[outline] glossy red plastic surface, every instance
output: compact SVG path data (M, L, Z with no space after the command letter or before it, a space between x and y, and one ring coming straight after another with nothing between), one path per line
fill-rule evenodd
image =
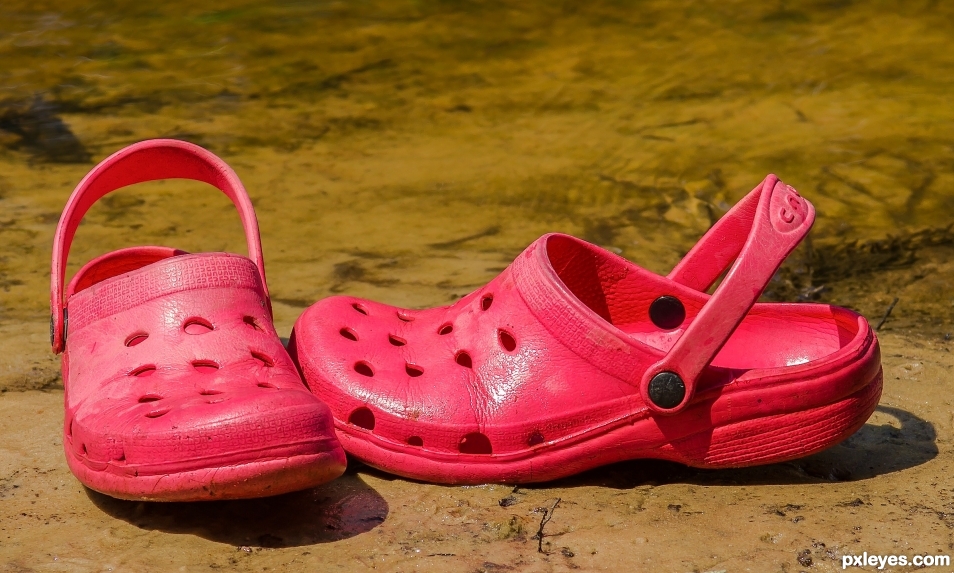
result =
M546 235L534 243L491 283L448 307L412 311L345 296L327 298L308 309L297 321L289 349L312 391L330 405L345 450L373 466L411 478L443 483L530 482L559 478L610 462L638 458L661 458L709 468L771 463L808 455L841 441L860 427L876 407L881 391L881 367L877 338L864 318L849 310L823 304L762 304L755 301L781 262L808 230L814 215L810 204L771 175L710 231L669 277L661 277L595 246L566 235ZM686 384L686 397L672 409L659 408L646 400L646 381L663 368L679 372ZM659 328L650 317L649 307L662 296L675 297L685 309L685 319L673 328ZM703 291L731 264L728 274L712 297Z
M53 345L61 348L65 391L64 449L71 471L88 487L119 498L166 501L225 499L267 496L310 487L340 476L345 466L345 455L335 435L329 408L307 390L273 327L255 217L248 196L232 170L209 152L182 141L156 140L135 144L106 159L83 180L71 196L57 230L52 271ZM95 200L122 185L168 177L197 179L217 186L239 207L253 259L226 253L189 254L167 247L133 247L106 254L86 264L72 280L62 300L63 275L70 242L81 217Z

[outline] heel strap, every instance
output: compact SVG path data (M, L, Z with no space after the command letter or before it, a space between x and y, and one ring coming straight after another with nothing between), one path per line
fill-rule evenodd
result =
M732 267L710 299L663 359L645 372L640 384L641 393L646 404L657 413L675 413L681 411L692 398L698 377L713 360L761 294L785 258L801 241L811 228L815 214L813 206L793 189L770 174L763 182L716 224L669 275L671 279L701 291L707 290L731 262Z
M768 182L779 180L771 173L757 186L720 218L690 250L666 277L671 280L702 292L707 291L725 270L739 255L752 230L756 213L765 187Z
M91 170L76 187L69 199L58 224L54 240L51 273L51 344L55 353L61 353L65 347L65 310L63 296L67 260L76 229L90 207L101 198L112 191L138 183L163 179L189 179L207 183L219 189L232 201L238 211L246 238L249 257L257 268L270 307L258 224L250 198L235 172L214 154L193 144L178 140L158 139L137 143L114 153Z

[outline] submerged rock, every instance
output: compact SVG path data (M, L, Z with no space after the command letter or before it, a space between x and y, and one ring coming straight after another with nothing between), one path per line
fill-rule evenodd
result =
M91 161L91 155L58 114L57 105L36 94L31 100L0 103L0 129L16 136L5 146L30 153L34 161L58 163L86 163Z

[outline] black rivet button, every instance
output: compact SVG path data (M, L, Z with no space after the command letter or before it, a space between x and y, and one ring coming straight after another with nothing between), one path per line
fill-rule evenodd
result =
M668 409L674 408L680 404L685 396L686 390L685 384L679 375L668 371L664 371L659 373L652 378L649 385L648 392L650 400L659 408Z
M684 306L678 298L668 295L664 295L656 299L650 306L649 313L651 321L658 327L664 329L673 329L681 325L685 319L686 314Z

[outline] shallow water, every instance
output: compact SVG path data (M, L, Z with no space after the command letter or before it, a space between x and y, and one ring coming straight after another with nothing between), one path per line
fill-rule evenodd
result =
M766 294L772 299L822 299L854 307L877 323L895 296L901 299L884 328L939 339L952 329L954 174L954 5L938 1L684 2L230 2L214 12L194 2L48 2L5 0L0 8L0 348L0 391L59 387L58 365L47 349L49 251L56 222L71 189L95 162L131 142L158 136L192 140L223 156L241 176L258 210L278 328L284 335L305 305L330 294L346 292L412 308L447 303L488 282L542 232L561 231L583 237L658 272L666 272L725 210L772 171L799 190L819 211L810 247L798 250ZM94 207L75 240L69 271L98 254L131 244L161 244L189 250L245 251L238 220L227 199L201 184L171 181L142 185L113 194Z

